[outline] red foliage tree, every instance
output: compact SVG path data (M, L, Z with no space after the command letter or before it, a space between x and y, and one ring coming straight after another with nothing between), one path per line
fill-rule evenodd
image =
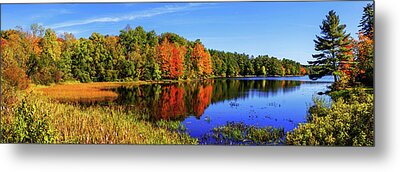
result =
M178 79L182 77L183 75L184 67L183 60L184 62L184 57L186 53L186 47L176 44L172 43L166 38L164 38L164 39L158 48L158 62L161 67L162 75L165 78L174 79Z

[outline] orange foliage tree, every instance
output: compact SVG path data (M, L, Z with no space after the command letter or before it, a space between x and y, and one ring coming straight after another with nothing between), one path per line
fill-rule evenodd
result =
M183 77L184 69L184 62L183 64L185 53L186 55L186 47L184 46L172 43L166 38L162 41L162 42L158 47L158 62L161 67L162 75L164 78L175 79L179 79Z
M205 77L209 76L211 75L213 70L212 67L212 63L210 54L207 52L202 44L198 42L196 42L193 50L191 55L191 59L194 64L195 70L197 70L198 75Z
M359 34L359 40L355 45L357 50L357 54L355 60L357 63L358 73L357 80L358 80L367 85L372 85L373 83L373 78L374 58L374 40L369 37L368 35L364 35L361 31Z
M28 87L29 81L24 69L22 68L26 65L19 60L22 60L16 51L18 49L19 44L14 42L19 39L17 35L12 35L9 40L8 40L1 38L1 56L2 69L1 74L3 79L3 83L5 83L17 88L18 89L25 89Z
M303 67L301 67L300 70L300 74L302 75L306 75L307 74L307 70Z

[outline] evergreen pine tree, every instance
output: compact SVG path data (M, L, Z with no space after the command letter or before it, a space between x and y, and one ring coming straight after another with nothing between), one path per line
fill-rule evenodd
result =
M362 19L361 18L360 25L357 27L361 27L361 29L359 31L363 33L363 34L367 36L371 39L373 39L374 33L374 8L372 4L369 4L365 7L364 7Z
M347 54L352 50L347 46L351 44L349 40L350 34L346 33L345 29L346 25L340 23L339 16L331 9L320 27L322 36L316 36L315 45L315 50L321 52L318 54L311 55L317 60L308 62L312 65L313 74L309 76L312 79L317 79L329 74L334 74L335 83L338 79L338 75L339 73L338 69L341 61L347 59L349 55Z

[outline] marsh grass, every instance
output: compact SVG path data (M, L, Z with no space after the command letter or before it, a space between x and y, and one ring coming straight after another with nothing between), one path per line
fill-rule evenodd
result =
M269 126L267 127L258 127L251 125L247 125L242 122L227 122L227 124L223 126L215 127L211 133L204 134L201 140L202 144L214 144L237 145L275 145L283 143L284 133L284 128L274 128Z
M100 106L80 107L69 104L60 104L41 95L36 93L30 93L17 105L17 109L24 109L32 115L32 120L27 120L18 116L20 112L16 110L10 112L1 120L4 132L2 132L3 139L2 142L9 143L66 143L89 144L196 144L198 140L189 137L186 133L180 133L169 130L167 127L159 127L147 121L137 119L134 111L127 111L122 107L104 107ZM36 138L32 137L24 140L16 140L20 134L32 131L26 130L15 130L15 127L25 128L27 122L39 124L34 127L33 131L37 130L44 133L50 132L52 134L46 136L48 141L41 141L46 137L39 134ZM32 108L38 109L33 112ZM40 120L47 122L38 122ZM43 127L44 123L47 126ZM164 125L169 127L169 124Z
M148 84L152 84L175 83L184 82L186 81L165 80L160 81L142 81L120 82L95 82L89 83L69 82L61 83L48 86L38 85L31 85L32 90L38 91L42 93L50 98L57 100L61 102L93 102L112 101L116 99L118 95L113 89L123 86L125 87L129 87Z
M85 101L94 100L98 101L115 99L119 96L114 92L110 89L117 87L121 85L120 83L103 82L101 83L66 83L54 85L46 87L36 86L36 90L43 92L48 97L56 99L60 101Z

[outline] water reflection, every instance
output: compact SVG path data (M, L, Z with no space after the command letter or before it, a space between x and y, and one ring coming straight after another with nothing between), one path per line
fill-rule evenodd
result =
M171 120L183 120L189 116L195 116L198 120L203 115L206 109L211 104L217 103L223 101L234 101L230 106L235 106L234 102L240 101L244 101L249 98L254 97L266 97L275 96L280 93L286 93L298 90L303 81L269 80L248 80L226 79L209 79L211 80L196 81L185 83L163 84L144 85L140 86L128 87L124 86L120 87L115 90L119 95L115 102L120 105L125 105L141 112L149 114L149 120L156 120L162 119Z
M334 77L326 77L316 81L310 81L307 76L304 77L244 78L216 79L174 83L154 84L135 86L123 86L111 89L119 95L116 99L109 100L98 102L76 102L85 106L97 105L112 106L124 106L128 112L133 111L138 112L130 114L140 114L138 118L150 121L156 121L161 119L168 120L177 120L186 126L187 131L191 137L195 137L200 139L200 144L209 144L209 142L202 141L201 138L211 132L213 128L227 124L227 122L238 122L246 125L264 127L269 126L277 128L283 128L285 132L291 130L299 124L306 121L306 115L308 107L312 104L312 100L313 96L321 96L329 101L329 97L324 95L319 95L316 93L326 91L328 86L332 83Z

